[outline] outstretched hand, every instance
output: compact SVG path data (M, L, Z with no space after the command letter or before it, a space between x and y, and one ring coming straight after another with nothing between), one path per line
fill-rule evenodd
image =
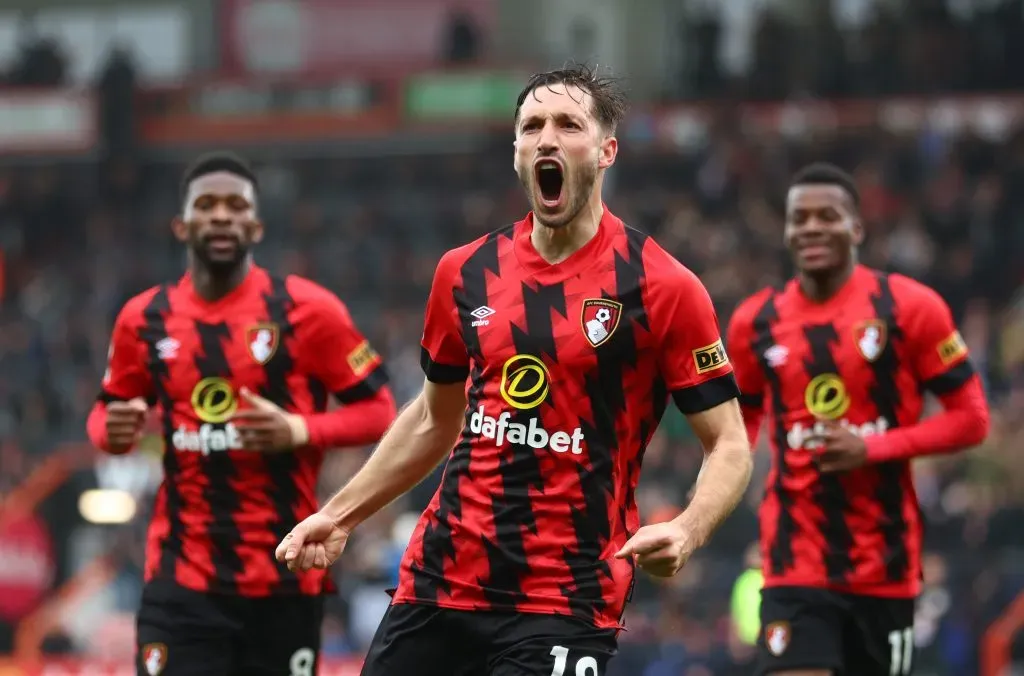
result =
M282 541L278 546L275 553L277 560L286 563L290 571L307 571L311 569L326 569L337 561L346 546L349 533L321 512L317 512L299 523Z

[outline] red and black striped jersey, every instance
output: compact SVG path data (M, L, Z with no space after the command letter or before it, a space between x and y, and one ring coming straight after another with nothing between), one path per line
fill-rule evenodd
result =
M313 445L280 454L243 451L240 436L230 419L239 406L239 389L246 387L288 411L308 415L326 410L329 394L348 404L373 396L387 381L380 359L354 325L344 304L333 293L300 277L277 278L254 266L242 284L218 301L206 301L196 293L189 274L176 283L152 288L128 301L115 322L101 400L108 401L145 397L159 412L165 447L163 459L165 477L158 491L146 548L145 580L168 580L190 589L253 596L321 593L324 582L323 570L295 575L273 557L276 546L293 525L318 509L315 488L325 449Z
M647 236L629 228L606 210L594 238L560 264L547 264L531 246L532 216L446 254L439 263L427 305L421 359L428 380L440 383L465 383L468 403L463 431L450 457L439 489L420 520L402 562L395 601L433 604L453 608L575 615L599 627L617 627L633 582L633 562L612 557L639 527L635 492L644 451L671 396L684 413L702 412L739 395L721 340L714 308L700 280Z
M810 437L822 419L834 420L860 436L882 435L899 427L914 425L922 417L924 390L940 394L955 391L974 376L966 347L942 298L930 288L899 274L885 274L859 266L838 293L822 304L808 300L795 279L780 290L765 289L740 304L730 324L727 344L745 406L763 407L767 413L773 460L760 513L761 541L766 586L786 585L824 587L855 593L892 597L913 597L918 593L921 574L922 521L908 461L879 462L837 475L818 472Z

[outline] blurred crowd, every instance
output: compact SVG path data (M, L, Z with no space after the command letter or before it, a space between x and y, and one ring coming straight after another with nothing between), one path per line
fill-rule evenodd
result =
M916 625L923 674L975 675L979 634L1024 586L1019 524L1024 516L1024 419L1024 175L1024 128L1002 142L929 130L896 136L877 127L818 134L799 140L750 135L723 114L706 145L686 150L633 145L625 134L619 161L609 177L605 200L627 223L646 231L700 276L718 305L723 326L740 298L791 274L782 244L782 204L788 179L805 162L828 159L850 170L857 179L868 236L861 255L867 265L910 275L935 287L950 304L984 379L994 408L992 438L970 453L916 462L917 488L929 523L927 583ZM0 168L0 492L3 497L58 447L83 442L85 417L96 396L114 316L127 298L156 283L179 277L185 254L170 236L169 219L178 211L180 164L148 157L122 138L95 163L36 162ZM495 135L493 146L476 153L345 159L327 157L257 162L267 238L257 251L257 262L277 272L303 274L338 292L387 362L397 396L406 401L422 386L418 344L427 289L441 253L520 217L528 210L510 166L508 135ZM767 98L1003 89L1023 86L1024 34L1020 2L996 3L965 18L933 8L904 25L908 15L880 15L868 22L841 24L834 15L809 16L797 35L793 22L766 14L758 24L748 73L731 73L723 19L699 14L686 25L693 54L676 95ZM750 639L745 571L757 566L755 517L768 455L762 451L749 497L706 550L680 576L660 586L647 579L638 586L612 676L726 676L749 673ZM337 577L340 589L325 623L325 651L330 655L360 654L380 618L411 523L436 487L436 476L360 529ZM668 414L648 452L638 500L645 520L657 520L684 505L702 456L680 415ZM143 512L132 525L102 529L100 550L118 562L113 592L104 596L105 622L128 630L138 596ZM83 528L73 496L59 491L41 509L58 554L53 586L80 566L84 550L67 546ZM322 482L325 495L342 483L364 461L366 450L338 451L328 459ZM68 633L53 650L95 650L95 632ZM0 617L0 653L10 648L12 616Z

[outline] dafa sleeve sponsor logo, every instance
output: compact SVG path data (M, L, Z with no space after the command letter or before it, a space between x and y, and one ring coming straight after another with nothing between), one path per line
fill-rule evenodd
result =
M543 427L537 415L528 413L535 410L548 399L551 389L551 377L542 360L532 355L516 355L505 361L499 391L504 402L519 412L516 422L512 420L513 413L505 410L495 417L486 413L483 404L471 413L469 429L474 434L493 441L497 447L507 443L524 445L538 450L547 449L560 453L582 454L584 438L582 428L578 427L571 431L549 431ZM528 422L521 420L529 414Z
M244 447L237 427L229 421L238 409L238 400L233 388L227 380L217 377L210 377L199 381L193 389L190 401L191 406L196 416L201 422L197 430L192 430L184 425L179 425L171 438L175 450L190 452L197 452L207 455L213 452L240 450Z
M962 336L959 331L954 331L950 335L939 344L937 348L938 354L943 365L950 365L964 357L968 352L967 346Z
M826 420L839 422L837 423L862 438L885 433L889 428L889 422L880 415L876 420L860 424L852 423L845 417L852 403L845 381L836 373L826 373L817 376L810 381L805 389L804 398L806 409L817 421L810 426L798 422L787 430L787 442L791 449L820 447L820 442L814 440L824 433Z
M721 339L715 342L702 348L694 349L692 353L697 375L701 375L716 370L728 365L729 361L728 357Z

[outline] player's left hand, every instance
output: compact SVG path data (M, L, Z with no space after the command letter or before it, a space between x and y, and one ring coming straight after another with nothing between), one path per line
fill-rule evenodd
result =
M693 540L682 526L670 521L642 527L630 538L620 551L615 554L615 558L623 559L632 557L635 562L642 570L655 577L670 577L676 574L686 563L696 548Z
M285 451L305 444L309 441L307 425L301 415L289 413L272 402L252 392L246 388L242 388L240 394L243 400L249 404L248 408L240 410L232 417L232 421L239 430L245 450L264 452Z
M866 463L867 455L866 445L863 439L834 421L824 421L824 428L821 434L814 435L808 440L815 445L811 448L815 454L815 461L820 471L826 473L843 472L859 468Z

